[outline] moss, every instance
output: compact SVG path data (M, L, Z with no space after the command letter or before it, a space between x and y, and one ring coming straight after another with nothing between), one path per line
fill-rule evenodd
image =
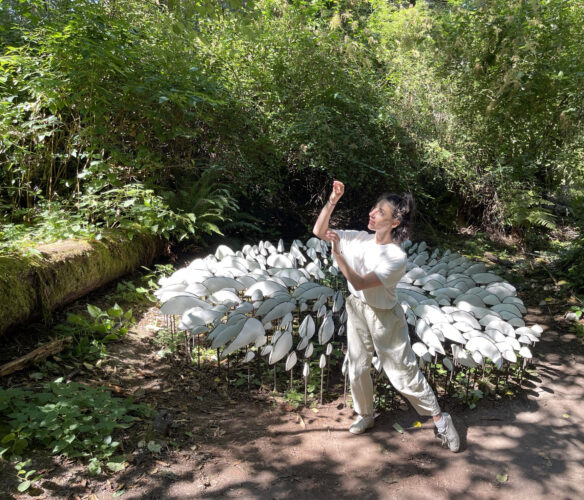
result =
M150 264L162 251L162 242L149 235L135 234L131 241L124 233L112 232L99 241L70 240L39 246L40 258L28 259L21 257L0 257L0 276L2 280L2 288L0 292L0 335L12 325L24 322L34 316L48 317L52 311L134 270L141 265Z
M35 260L21 257L3 256L0 259L0 334L3 330L4 325L8 325L20 323L26 320L35 309L37 305L37 288L35 282Z

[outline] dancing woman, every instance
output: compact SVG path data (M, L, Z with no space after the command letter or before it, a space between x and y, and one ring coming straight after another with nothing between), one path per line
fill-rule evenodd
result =
M393 194L380 196L369 214L368 229L373 232L346 230L332 230L328 227L331 214L344 192L344 184L334 180L332 191L313 228L313 233L318 237L332 243L332 252L339 268L347 279L350 295L346 300L349 373L354 409L358 416L348 431L355 434L361 434L374 425L373 407L374 395L370 372L372 356L376 352L384 370L393 386L407 398L419 415L432 416L443 445L447 445L451 451L457 452L459 448L459 437L449 414L441 411L434 393L419 369L415 355L410 344L408 328L401 305L397 301L396 286L406 270L407 256L399 245L407 236L413 202L411 195L400 196Z

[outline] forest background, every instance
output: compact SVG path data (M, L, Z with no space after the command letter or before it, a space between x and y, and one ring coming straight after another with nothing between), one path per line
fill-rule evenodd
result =
M584 220L584 39L584 3L578 0L311 1L63 0L1 0L0 9L0 253L21 252L43 241L74 237L99 238L108 228L147 232L176 241L202 242L210 235L221 233L246 240L305 236L335 177L349 186L338 212L344 223L360 227L373 199L383 190L413 192L421 221L435 232L483 231L493 236L509 236L522 248L560 248L560 266L577 289L584 285L584 241L579 230ZM563 244L559 232L571 235Z

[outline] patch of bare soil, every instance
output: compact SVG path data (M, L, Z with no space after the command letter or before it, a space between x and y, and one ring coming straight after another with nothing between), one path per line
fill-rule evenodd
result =
M583 409L584 381L580 375L584 367L582 341L567 331L567 326L531 307L527 319L528 324L539 323L546 329L536 350L535 367L537 374L524 381L522 394L514 399L483 399L474 410L456 404L450 399L442 401L444 409L451 412L462 439L462 449L457 455L439 446L430 420L423 420L421 429L413 425L420 418L406 406L377 414L375 428L357 437L346 431L354 417L352 409L346 406L342 396L319 407L294 409L289 403L270 397L266 391L247 392L247 387L227 387L214 367L192 368L157 357L153 326L162 321L151 308L126 338L110 347L108 362L98 370L77 375L80 382L104 385L123 396L133 395L138 402L146 402L158 411L158 418L135 425L122 443L130 465L121 473L91 478L76 462L37 457L37 465L44 473L36 498L51 499L61 498L90 500L129 499L252 498L362 498L366 499L537 498L584 499L584 434ZM27 498L16 494L13 482L0 482L0 498ZM160 453L151 453L144 444L151 441L161 445ZM402 434L394 429L397 422L405 429Z

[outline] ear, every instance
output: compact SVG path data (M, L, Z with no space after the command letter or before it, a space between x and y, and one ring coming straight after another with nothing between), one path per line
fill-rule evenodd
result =
M400 221L399 220L394 218L392 221L391 228L392 230L400 225Z

